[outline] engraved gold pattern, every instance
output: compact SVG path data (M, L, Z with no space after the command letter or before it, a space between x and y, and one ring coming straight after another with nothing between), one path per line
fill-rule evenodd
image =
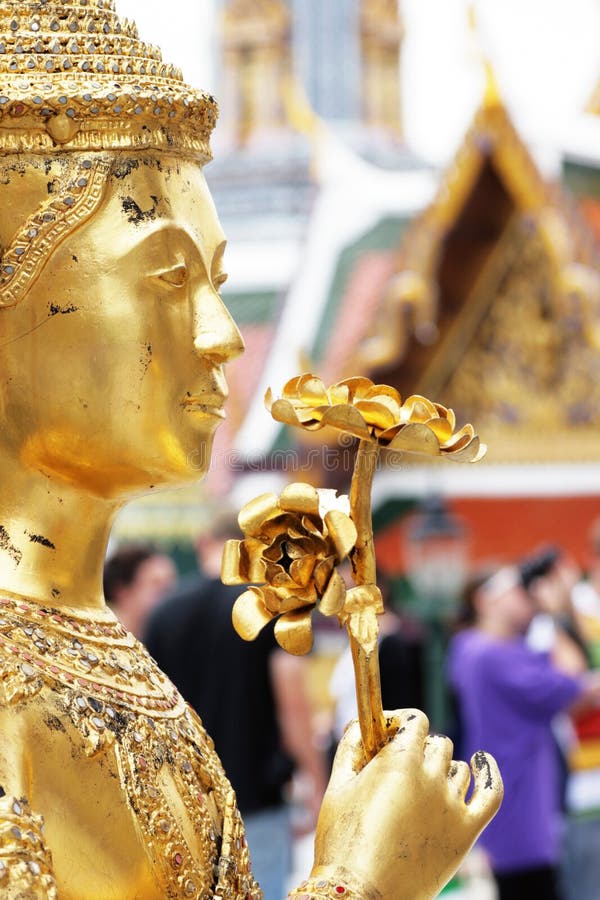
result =
M0 10L0 148L9 151L49 152L58 149L98 150L127 147L164 149L176 145L179 151L206 160L210 159L209 138L217 117L217 105L213 98L186 85L179 70L164 63L159 50L140 41L135 24L119 19L111 2L84 0L57 3L50 0L31 2L5 2Z
M8 248L3 252L0 266L0 306L12 306L18 303L40 271L50 251L62 238L92 215L100 203L111 166L110 162L96 157L79 161L73 168L69 176L60 182L59 191L51 194L49 198L22 226Z
M357 892L351 888L348 884L337 881L332 881L324 879L311 879L303 882L294 890L289 893L287 900L334 900L335 897L339 900L356 900L364 896L361 892Z
M52 857L43 844L43 817L34 814L30 809L26 800L5 796L0 799L0 888L3 896L14 896L13 891L18 889L28 891L19 896L57 900L56 886L52 873Z
M116 754L123 787L140 828L157 879L167 898L217 898L239 900L263 896L252 876L242 820L235 804L235 795L223 771L211 741L201 723L139 643L117 621L61 611L3 596L0 600L0 686L5 704L23 703L44 689L52 692L64 714L80 733L87 757L110 751ZM161 773L168 772L188 815L197 846L191 846L161 787Z

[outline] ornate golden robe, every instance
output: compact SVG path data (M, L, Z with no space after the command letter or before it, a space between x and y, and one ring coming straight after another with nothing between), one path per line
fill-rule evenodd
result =
M61 611L7 596L0 597L0 895L4 898L59 898L63 900L165 900L171 898L229 898L258 900L262 895L252 876L243 827L234 794L203 725L136 639L108 612Z

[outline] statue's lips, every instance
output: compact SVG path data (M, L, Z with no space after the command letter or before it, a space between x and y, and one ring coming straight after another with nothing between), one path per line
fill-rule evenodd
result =
M208 396L198 396L186 397L181 406L187 411L200 413L209 416L225 420L226 414L223 407L226 397L223 395L212 395Z

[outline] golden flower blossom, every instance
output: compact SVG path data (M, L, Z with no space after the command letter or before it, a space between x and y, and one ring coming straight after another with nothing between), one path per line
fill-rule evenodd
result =
M278 498L274 493L263 494L244 506L237 518L245 539L227 541L223 551L222 579L225 584L237 585L255 582L259 586L251 586L236 601L233 612L233 624L239 635L246 640L253 640L268 622L277 617L275 637L282 648L296 655L308 652L312 645L311 615L316 606L327 616L341 612L346 596L345 584L336 567L348 555L357 541L356 528L348 515L338 507L345 498L332 498L333 491L320 491L306 484L293 484L286 487Z
M326 388L320 378L311 374L305 374L289 380L284 387L281 398L274 399L270 390L266 392L265 403L273 418L285 424L311 430L316 430L329 426L364 440L379 444L383 448L420 454L447 456L455 460L475 462L486 453L486 445L481 443L470 423L455 432L454 411L418 395L412 395L402 403L399 393L390 386L374 384L370 379L363 377L352 377Z

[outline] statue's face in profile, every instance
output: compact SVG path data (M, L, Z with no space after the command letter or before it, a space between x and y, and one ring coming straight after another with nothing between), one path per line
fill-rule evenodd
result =
M218 293L223 279L224 237L201 169L196 163L159 153L145 153L123 160L111 176L101 207L53 251L39 277L16 307L0 311L1 334L0 361L3 371L4 439L27 466L109 497L123 497L161 485L184 483L200 478L208 466L213 435L222 418L226 387L222 364L242 350L242 340Z

